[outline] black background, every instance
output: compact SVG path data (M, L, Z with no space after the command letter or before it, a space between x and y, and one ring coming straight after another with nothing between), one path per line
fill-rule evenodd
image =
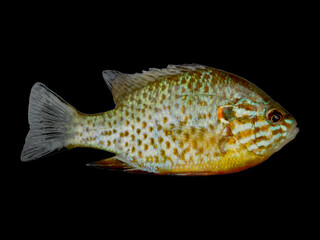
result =
M255 6L255 10L240 11L237 6L232 10L228 7L210 8L206 5L196 6L192 5L185 9L167 7L138 12L131 11L131 6L120 7L104 6L92 8L83 5L70 7L38 6L20 6L15 13L6 19L8 31L4 48L9 53L6 62L9 73L10 95L8 111L10 134L5 137L10 144L3 146L10 153L3 157L5 162L2 169L4 195L12 212L10 222L15 223L15 215L20 223L28 223L30 216L35 215L38 220L57 217L66 228L76 219L85 226L90 223L99 225L98 216L116 222L133 221L141 215L145 218L141 225L147 224L152 217L165 217L168 228L174 222L173 217L182 216L193 221L218 214L224 223L223 216L239 219L249 213L260 217L274 214L273 218L292 217L306 211L301 206L299 196L310 200L314 193L310 188L311 180L302 176L312 168L312 158L307 155L309 121L306 116L305 98L315 80L307 75L311 67L310 58L315 54L312 45L315 36L311 24L313 20L300 15L310 10L298 6L269 8ZM253 168L237 173L219 176L189 177L142 175L114 172L86 167L87 163L110 157L111 153L89 149L75 149L56 154L40 160L26 163L20 162L20 155L29 126L27 121L28 99L32 85L37 82L43 83L80 111L86 113L104 112L114 108L112 96L104 82L101 74L103 70L111 69L126 73L134 73L151 68L164 68L169 64L181 64L197 63L225 70L246 78L260 87L296 117L300 131L295 139L265 162ZM256 221L252 218L249 225Z

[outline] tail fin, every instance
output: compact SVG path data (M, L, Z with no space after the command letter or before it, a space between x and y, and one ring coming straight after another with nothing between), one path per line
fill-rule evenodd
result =
M66 142L70 135L70 131L68 126L72 121L77 113L75 109L41 83L36 83L32 88L29 101L29 107L28 118L30 129L25 141L21 156L21 161L30 161L44 156L54 151L62 149L66 146Z

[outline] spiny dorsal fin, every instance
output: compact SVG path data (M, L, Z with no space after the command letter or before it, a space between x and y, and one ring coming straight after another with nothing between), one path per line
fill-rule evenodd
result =
M103 71L103 77L106 83L112 92L115 103L118 105L127 94L139 89L142 88L150 83L160 79L165 76L174 75L185 72L190 71L194 71L200 69L205 69L205 66L194 64L189 65L168 65L168 68L162 69L150 68L149 71L143 71L142 73L128 74L124 74L120 72L113 70L107 70Z

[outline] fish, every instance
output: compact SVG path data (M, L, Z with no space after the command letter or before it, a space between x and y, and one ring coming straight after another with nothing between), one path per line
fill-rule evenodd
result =
M182 65L170 65L163 69L152 68L141 73L126 74L113 70L103 70L103 77L113 96L115 108L106 112L94 114L83 114L41 83L35 83L31 90L29 101L28 121L30 126L21 155L21 160L25 162L37 159L64 149L86 147L104 150L115 154L113 157L87 164L91 166L130 172L163 175L214 175L238 172L260 164L296 137L299 130L296 119L285 109L254 84L243 78L225 71L197 64L186 64Z

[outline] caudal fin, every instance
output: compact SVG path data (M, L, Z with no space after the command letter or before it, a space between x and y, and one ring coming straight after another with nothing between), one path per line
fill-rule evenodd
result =
M29 107L28 118L30 129L25 141L21 156L21 161L30 161L44 156L52 152L66 147L66 142L70 135L70 128L68 127L76 115L77 111L56 94L50 90L42 83L36 83L32 88L29 101Z

